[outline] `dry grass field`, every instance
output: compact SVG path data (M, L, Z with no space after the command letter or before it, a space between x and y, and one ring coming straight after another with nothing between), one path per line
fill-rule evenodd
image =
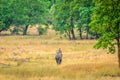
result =
M106 55L107 51L102 49L97 50L93 48L93 46L96 42L96 40L81 40L71 41L64 39L59 39L59 37L51 38L52 33L48 33L50 34L46 36L0 36L0 80L120 80L120 71L118 68L117 58L117 54L107 54ZM57 65L55 61L55 55L56 51L59 47L60 48L63 50L63 60L61 65Z

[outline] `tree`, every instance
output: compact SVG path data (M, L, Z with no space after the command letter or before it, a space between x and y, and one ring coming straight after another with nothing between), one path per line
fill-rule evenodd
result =
M92 31L93 31L101 35L94 47L98 49L98 48L103 47L101 48L105 49L107 48L109 51L109 53L115 53L116 49L115 47L117 44L118 57L119 69L120 67L120 0L94 0L95 6L92 17L92 22L90 24Z
M17 15L13 17L14 19L14 24L17 25L17 28L19 24L20 25L24 26L23 33L23 35L26 35L27 34L27 30L29 26L29 25L42 24L47 24L48 14L49 5L49 1L47 0L14 0L13 9L14 14L15 14Z
M80 35L80 39L82 39L82 34L83 30L86 31L86 40L88 38L88 34L90 34L89 27L89 25L87 24L89 24L91 20L90 20L93 7L93 5L92 0L75 0L71 3L72 5L73 10L71 11L74 15L75 21L76 19L76 24Z
M53 5L51 9L53 13L53 22L54 28L57 32L58 31L63 34L65 33L69 38L70 39L75 39L74 28L74 18L72 14L70 12L70 3L71 1L56 0L54 5Z
M88 34L90 33L89 29L89 25L88 25L90 22L91 15L93 7L93 5L92 0L63 0L65 1L61 1L64 3L62 4L67 3L68 7L67 9L68 11L66 12L69 12L69 19L71 20L69 20L72 27L72 23L74 27L74 25L76 25L78 29L80 35L80 39L82 39L82 34L83 30L86 31L87 35L86 34L86 38L88 38ZM64 14L66 13L64 12L63 12ZM61 8L61 5L60 6Z
M5 31L3 30L8 30L13 21L13 20L12 16L13 18L12 7L11 9L12 6L11 5L13 1L14 0L8 0L10 1L6 0L0 0L0 32Z
M27 34L27 30L29 26L29 25L40 24L47 24L48 15L49 7L50 6L49 3L50 3L49 0L0 0L0 32L4 30L10 29L9 28L11 24L17 25L15 26L17 27L24 26L23 29L23 35L26 35Z

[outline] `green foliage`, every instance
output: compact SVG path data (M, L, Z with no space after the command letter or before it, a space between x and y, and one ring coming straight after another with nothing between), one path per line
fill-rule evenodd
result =
M11 32L11 34L18 34L19 32L20 31L16 28L14 28Z
M52 12L55 12L53 14L54 18L53 16L53 22L54 28L56 31L60 31L60 33L66 33L64 32L70 28L69 23L70 23L70 19L69 6L67 5L70 5L63 2L65 1L57 0L55 5L53 5L53 9L54 8ZM68 26L69 26L69 27L68 28Z
M50 12L53 12L53 22L54 28L57 32L58 31L63 34L64 33L68 32L72 33L72 31L71 31L74 27L74 25L77 25L78 30L80 31L84 29L84 30L88 31L89 29L88 25L90 22L91 15L93 7L93 5L92 0L87 1L89 0L62 0L64 1L60 0L56 0L56 2L51 8L52 11Z
M5 28L5 23L4 25L3 21L0 21L0 31Z
M11 5L13 0L8 0L10 1L6 0L0 0L0 32L5 30L9 29L9 28L13 21L12 16L13 18L12 6Z
M89 0L83 0L80 2L78 3L80 4L76 3L76 4L80 5L78 6L78 10L77 11L79 12L78 16L80 17L78 18L76 24L77 22L77 27L80 33L83 33L80 31L84 31L83 30L87 32L87 34L90 34L89 27L89 25L88 25L91 21L90 17L91 18L92 11L94 6L92 2L92 0L87 1ZM87 36L86 35L86 37L87 37Z
M100 0L98 1L94 0L95 6L94 11L92 17L92 22L90 23L91 29L94 32L98 32L96 33L101 34L101 36L98 41L98 43L94 46L97 48L98 48L102 47L103 49L108 48L110 53L114 53L115 51L115 47L116 43L118 45L120 42L118 41L114 41L116 38L116 40L119 39L120 31L120 13L119 15L120 7L120 1L118 0Z
M47 0L46 2L43 0L36 0L38 1L32 0L23 0L25 1L21 0L15 0L14 5L13 3L14 6L13 11L18 15L14 17L16 25L27 25L42 24L47 24L48 12L49 3Z
M39 26L38 29L39 36L40 35L42 35L46 33L47 31L47 27L43 27Z
M103 36L99 38L98 43L94 46L97 50L98 49L101 47L104 49L108 48L108 49L110 53L114 53L115 51L115 42L113 42L116 36L115 34L109 33L104 33L104 35Z
M14 26L14 28L12 29L10 29L11 34L19 35L21 33L19 32L23 32L23 27L21 26L17 27L19 26Z
M6 30L9 29L10 25L13 24L17 26L21 26L20 25L24 26L28 25L41 24L46 24L47 26L47 21L49 13L48 13L50 5L49 6L50 2L49 0L8 0L10 1L6 0L0 0L0 31Z

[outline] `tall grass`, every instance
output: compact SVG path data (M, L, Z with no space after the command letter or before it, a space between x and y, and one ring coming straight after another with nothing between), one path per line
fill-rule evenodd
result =
M106 51L101 49L100 50L96 50L91 47L95 44L96 40L83 40L71 41L64 39L61 40L57 39L50 38L48 39L43 36L7 36L5 37L1 36L0 39L0 79L3 80L119 80L120 76L120 71L118 67L117 60L117 54L106 54ZM58 48L61 48L63 51L63 61L61 65L57 65L55 61L55 53ZM25 61L29 58L31 60L27 61ZM19 61L21 63L18 65Z

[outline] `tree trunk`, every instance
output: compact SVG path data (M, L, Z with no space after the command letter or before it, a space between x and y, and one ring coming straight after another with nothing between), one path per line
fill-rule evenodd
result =
M72 36L72 39L75 40L74 28L73 18L71 16L70 23L70 24L72 28L71 32Z
M27 35L27 32L29 25L26 25L23 32L23 35Z
M88 39L89 31L89 27L87 25L86 32L86 39Z
M117 40L118 52L118 63L120 69L120 45L119 36L119 32L118 35Z
M66 31L67 37L68 35L69 40L71 40L71 36L69 31Z
M79 29L79 33L80 39L84 39L82 37L82 31L83 30Z
M118 57L119 69L120 67L120 46L118 46Z
M74 29L71 30L72 35L72 39L75 40L75 38Z

